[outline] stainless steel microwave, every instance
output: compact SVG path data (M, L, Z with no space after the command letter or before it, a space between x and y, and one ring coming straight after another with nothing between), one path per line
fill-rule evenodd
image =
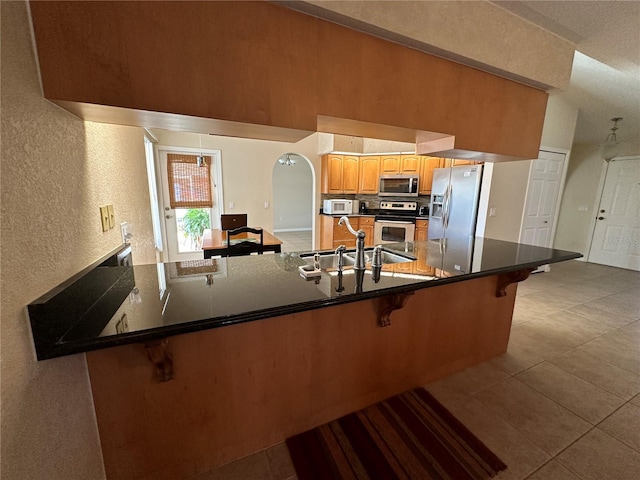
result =
M416 175L382 175L379 180L379 196L407 196L414 197L418 196L419 177Z

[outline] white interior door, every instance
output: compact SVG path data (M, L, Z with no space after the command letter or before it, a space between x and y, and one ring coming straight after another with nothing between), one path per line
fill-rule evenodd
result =
M552 235L565 160L565 154L545 151L540 151L540 157L532 162L520 236L520 243L550 248L552 241Z
M162 224L165 230L167 261L172 262L203 259L203 252L201 246L201 238L189 234L185 226L189 216L204 213L208 216L208 228L220 228L219 222L222 202L222 188L216 188L221 185L220 158L220 151L198 150L186 148L158 147L159 168L162 185L162 202L161 206ZM193 209L171 208L170 203L169 181L167 165L167 154L191 155L196 156L202 154L209 158L206 168L210 169L213 204L212 208ZM190 210L198 210L204 212L190 212Z
M588 260L591 262L640 271L640 157L631 159L610 161L608 166L589 256Z

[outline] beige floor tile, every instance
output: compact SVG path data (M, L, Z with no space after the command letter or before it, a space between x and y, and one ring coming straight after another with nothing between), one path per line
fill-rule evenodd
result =
M549 362L612 393L617 396L627 400L640 393L640 375L636 375L578 349L575 349L550 359Z
M510 378L491 388L478 393L474 396L483 403L491 413L501 417L550 455L555 455L582 435L591 427L589 423L515 378Z
M507 470L501 473L498 478L502 480L522 479L548 461L550 456L530 441L521 433L500 417L487 411L485 406L474 398L468 398L446 406L461 422L507 465Z
M597 427L623 443L640 453L640 407L627 403L599 424Z
M600 289L604 293L611 295L628 290L630 285L624 278L616 275L610 275L580 282L582 284L586 286L592 286Z
M640 406L640 394L638 395L637 395L628 402L634 405L639 406Z
M289 479L295 476L295 470L287 447L285 443L281 443L267 449L266 451L272 480L284 480Z
M556 457L561 464L585 480L638 480L640 472L640 454L624 444L597 428L595 428Z
M565 306L553 304L547 304L544 300L544 292L540 292L516 298L514 309L515 312L522 313L527 312L534 313L538 316L544 316L561 310L570 306L575 305L575 302Z
M567 337L560 328L555 328L549 323L540 322L540 319L535 319L524 323L513 325L511 331L510 342L527 349L534 355L544 359L548 359L571 350L576 347L584 343L583 339L575 336Z
M608 334L578 347L578 350L599 358L604 361L611 363L621 368L640 376L640 357L637 346L632 342L627 341L624 336Z
M526 478L529 480L580 480L580 477L578 477L572 473L555 460L551 460L532 475Z
M598 322L564 310L540 318L535 321L545 330L567 339L577 345L590 341L603 335L611 332L612 330Z
M622 315L636 319L640 318L640 295L629 293L617 293L586 303L586 305L614 314Z
M597 309L584 305L579 305L569 308L565 311L587 318L599 324L610 329L618 328L628 324L635 320L631 318L623 315L615 315L609 312Z
M431 383L425 387L441 402L445 404L451 403L469 396L483 389L495 384L508 377L509 374L487 362L469 368L445 378Z
M623 404L625 400L610 393L548 362L544 362L517 375L516 378L594 425L608 416Z
M265 450L263 450L243 458L217 468L211 471L192 478L191 480L245 480L249 479L256 480L271 480L267 455Z
M511 375L514 375L543 361L541 357L532 352L528 348L520 346L510 341L507 351L503 354L490 360L488 363L502 370Z

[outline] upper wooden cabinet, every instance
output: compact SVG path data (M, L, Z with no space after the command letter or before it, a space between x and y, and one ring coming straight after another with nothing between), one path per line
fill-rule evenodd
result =
M401 172L401 155L384 155L380 157L380 169L379 173L383 175L396 174Z
M426 195L431 194L432 189L433 175L435 169L443 167L444 159L433 157L422 157L420 169L419 190L419 194L424 194Z
M362 156L360 159L359 182L358 189L358 193L369 194L377 194L379 189L380 161L380 156Z
M340 155L324 155L321 160L321 178L322 176L321 192L334 194L343 193L343 157Z
M347 156L330 154L322 156L321 163L321 193L335 194L348 193L353 194L358 193L359 175L360 162L358 156Z
M419 175L421 167L421 156L417 155L401 155L401 164L400 173Z
M359 176L360 162L358 156L343 156L342 163L342 193L358 193Z

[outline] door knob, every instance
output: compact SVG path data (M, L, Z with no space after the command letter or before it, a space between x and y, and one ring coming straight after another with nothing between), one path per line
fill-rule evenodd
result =
M605 217L600 216L599 218L598 216L598 220L603 220Z
M165 207L165 211L170 211L170 207Z
M545 220L543 223L546 224L549 222Z
M605 213L605 211L606 210L602 209L601 208L600 213Z
M168 219L172 218L174 216L170 215L165 215L165 218Z

